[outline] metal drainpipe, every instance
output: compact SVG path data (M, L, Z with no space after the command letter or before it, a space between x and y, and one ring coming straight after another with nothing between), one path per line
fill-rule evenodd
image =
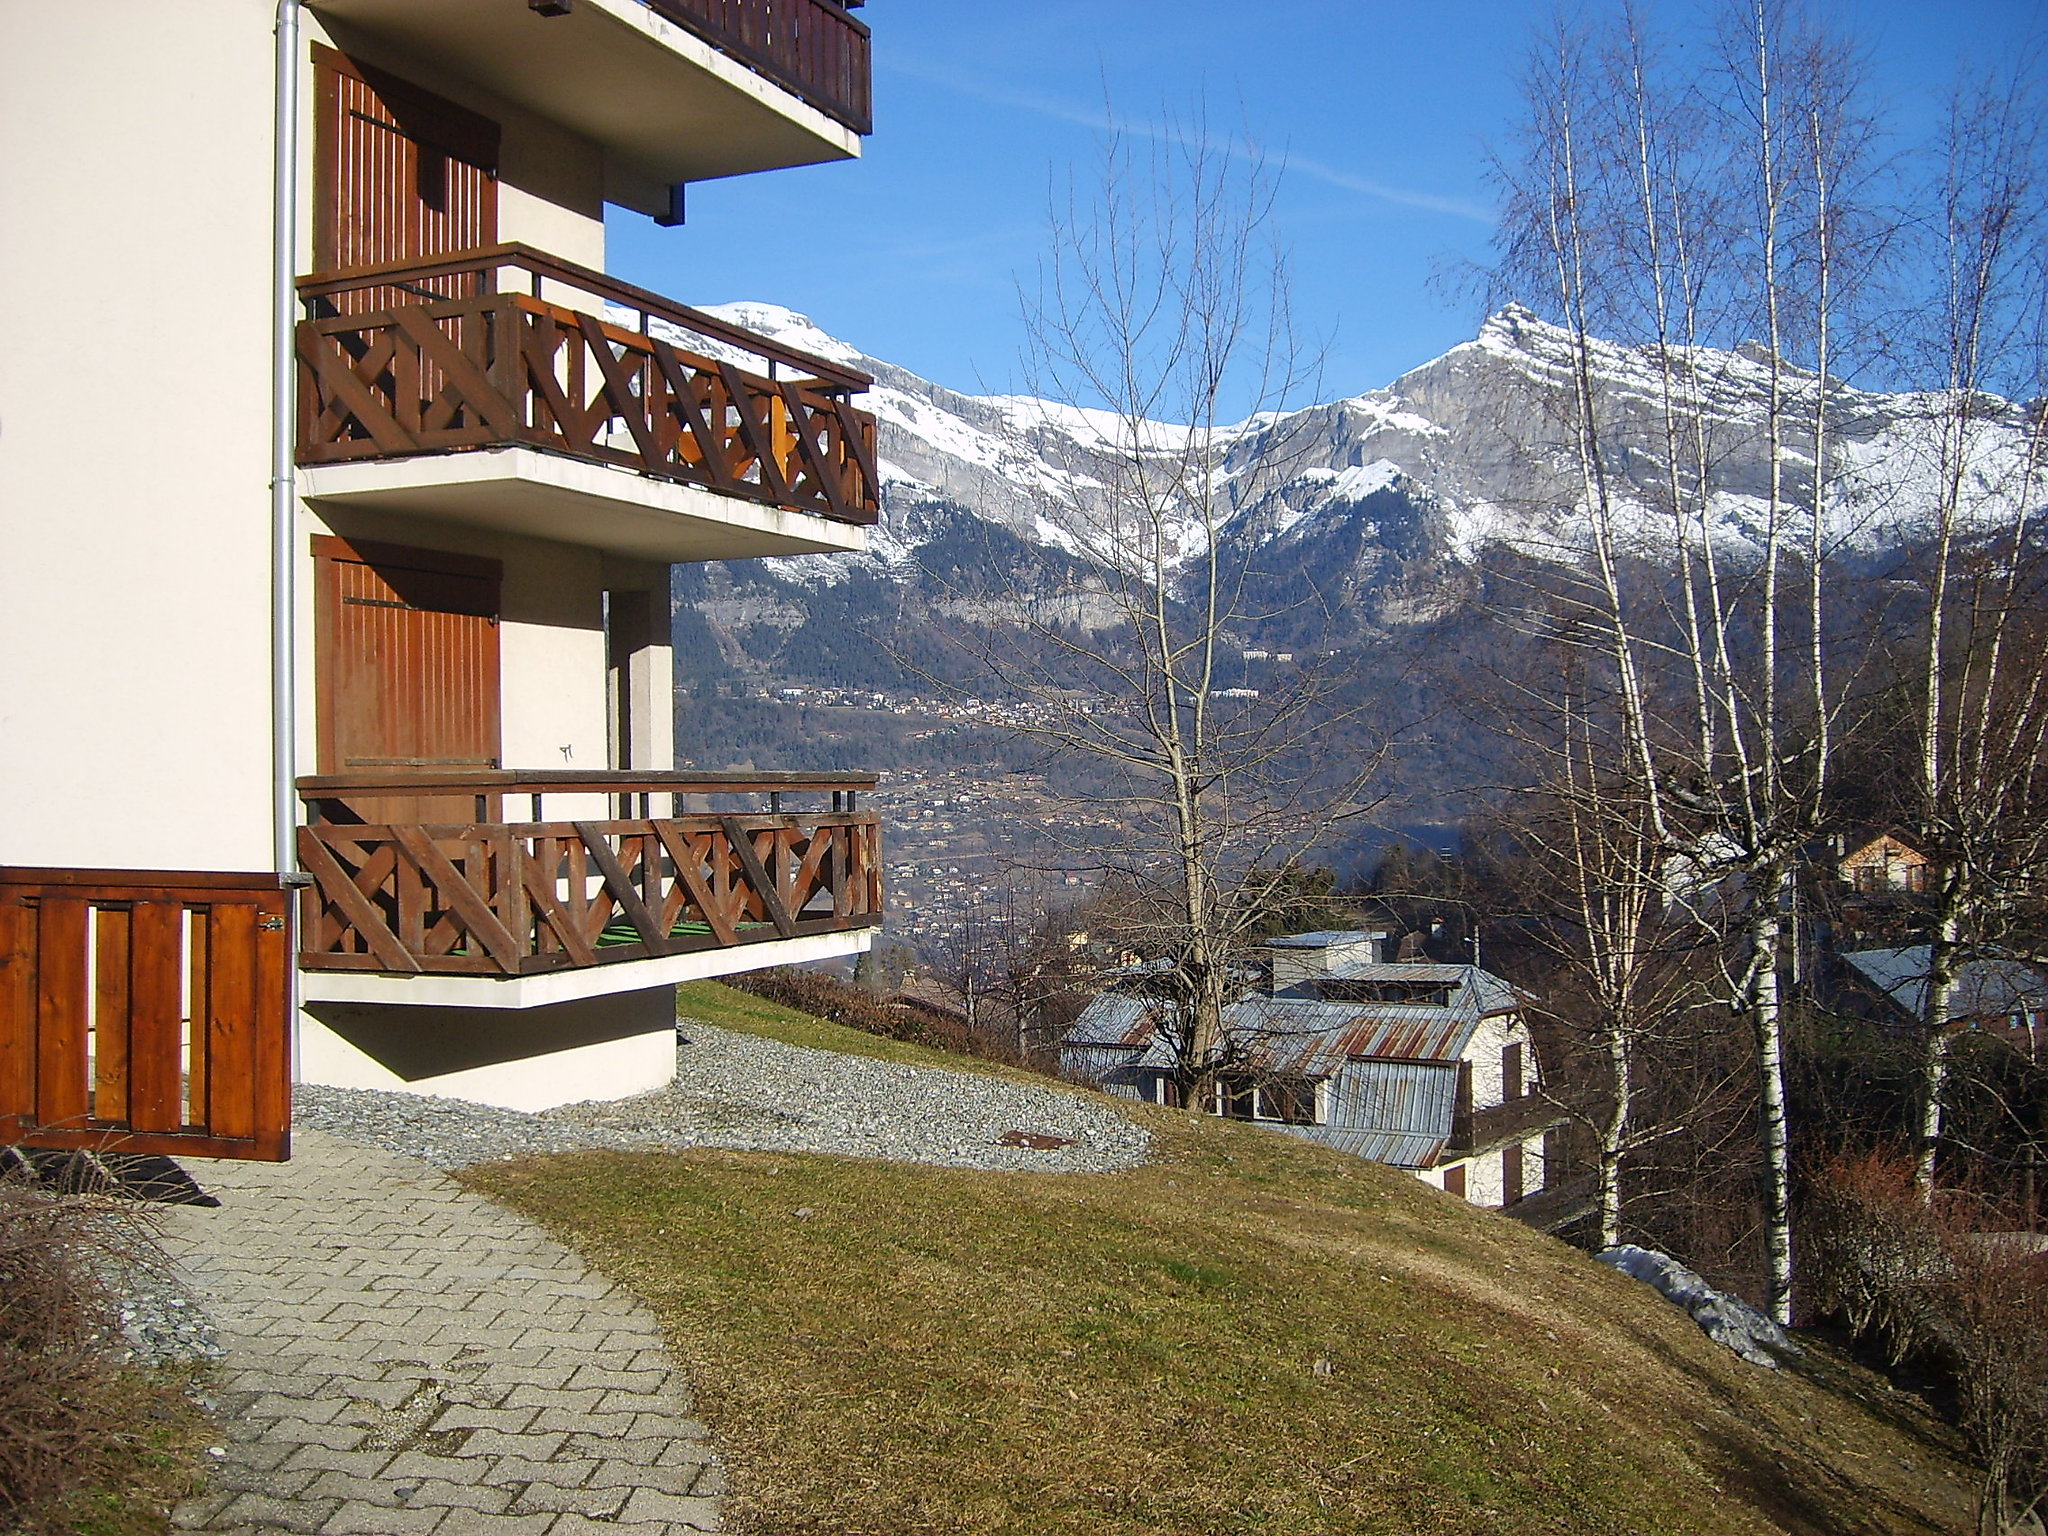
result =
M272 823L274 869L288 886L308 883L297 871L296 836L298 809L295 787L297 721L296 658L296 367L295 356L297 235L298 231L300 0L278 0L275 30L273 232L273 304L271 514L271 607ZM299 977L295 954L286 966L291 1075L296 1082L300 1052Z
M271 510L272 823L274 868L282 876L296 873L296 573L295 560L296 505L295 454L296 370L294 350L297 301L295 284L298 216L299 0L278 0L275 31L273 237L273 304Z

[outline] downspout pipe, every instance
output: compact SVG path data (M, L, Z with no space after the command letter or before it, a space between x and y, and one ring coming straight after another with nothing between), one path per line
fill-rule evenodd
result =
M297 719L296 660L296 561L297 500L295 467L296 401L297 240L299 223L300 0L278 0L275 29L273 239L272 431L270 488L272 797L273 868L282 877L296 876L297 795L295 790Z
M297 868L296 843L298 808L295 782L297 762L297 611L296 574L297 494L295 464L297 401L295 343L298 304L296 286L299 219L300 0L277 0L275 34L272 296L273 320L270 502L272 798L271 806L273 867L281 883L290 888L311 883ZM286 934L291 941L285 965L287 1046L290 1080L297 1083L301 1070L301 980L297 962L296 919L288 916Z

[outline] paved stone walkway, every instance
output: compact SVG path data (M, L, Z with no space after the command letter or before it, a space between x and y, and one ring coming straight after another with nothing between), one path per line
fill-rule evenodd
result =
M667 1536L717 1529L720 1476L702 1424L689 1417L687 1390L644 1307L529 1223L471 1194L418 1161L301 1131L286 1165L191 1161L187 1166L222 1206L167 1211L166 1242L215 1320L225 1349L220 1416L225 1426L213 1493L176 1511L180 1530L229 1536L286 1531L335 1536Z

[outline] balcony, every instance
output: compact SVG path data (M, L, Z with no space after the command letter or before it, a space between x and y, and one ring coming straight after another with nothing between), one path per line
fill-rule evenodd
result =
M310 276L300 281L298 462L307 499L470 523L665 562L860 550L880 510L874 418L850 404L872 381L867 375L788 348L628 284L520 245L500 245L421 262L394 263Z
M870 125L870 41L868 29L835 0L579 0L536 6L512 0L315 0L315 9L344 51L359 35L444 70L572 130L607 151L607 199L653 214L665 212L671 185L855 157Z
M311 1000L522 1008L861 950L883 913L878 818L858 809L858 795L876 781L860 774L495 773L307 777L297 782L310 819L299 831L300 861L314 882L302 895L299 962ZM690 797L756 802L750 809L687 809ZM786 800L825 800L829 809L785 810ZM547 819L547 800L574 799L567 814ZM507 804L530 811L529 821L504 820Z
M653 11L691 31L860 135L872 132L870 30L834 0L646 0Z

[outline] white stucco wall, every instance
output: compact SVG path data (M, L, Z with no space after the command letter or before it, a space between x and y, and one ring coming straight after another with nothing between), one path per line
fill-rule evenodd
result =
M270 419L271 7L262 0L180 0L179 5L0 4L0 291L10 298L0 370L0 860L31 865L229 869L269 868L269 588L267 535Z
M0 364L0 818L0 862L88 867L257 869L269 867L270 652L269 509L272 6L265 0L182 0L177 6L0 6L0 136L17 150L0 157L0 292L38 299L13 306ZM505 760L518 766L607 766L599 555L556 548L546 556L507 558ZM603 157L594 145L457 81L380 53L361 38L334 38L307 12L307 42L341 42L503 123L500 233L596 267L603 264ZM300 767L313 768L310 585L302 586ZM300 271L309 265L312 145L310 62L303 62Z
M1503 1014L1484 1019L1474 1034L1464 1058L1471 1065L1472 1105L1474 1109L1490 1108L1524 1095L1534 1087L1538 1078L1533 1042L1526 1024L1518 1014ZM1503 1053L1510 1044L1521 1045L1522 1064L1521 1079L1515 1083L1505 1082L1503 1072Z
M299 1080L335 1086L436 1095L531 1112L591 1099L613 1099L658 1088L673 1080L676 1060L675 987L661 986L526 1011L456 1008L394 1008L383 1004L311 1004L301 1022Z

